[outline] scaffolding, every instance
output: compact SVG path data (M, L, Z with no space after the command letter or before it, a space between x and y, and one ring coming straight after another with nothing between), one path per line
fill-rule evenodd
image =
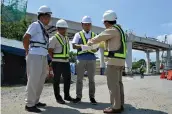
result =
M167 72L168 70L172 70L172 55L171 56L172 52L171 51L170 52L164 52L164 49L162 53L161 58L162 58L161 63L164 67L163 67L163 72ZM167 35L165 35L165 38L164 40L163 43L165 43L168 44ZM171 53L171 54L167 54L167 53ZM170 55L170 56L169 56Z
M27 0L1 0L1 20L5 22L12 22L19 21L23 19L25 19L26 15L27 5Z

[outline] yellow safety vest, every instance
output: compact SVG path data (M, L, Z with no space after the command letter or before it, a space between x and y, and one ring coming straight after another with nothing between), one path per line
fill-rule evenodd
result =
M59 34L55 34L55 36L61 45L62 47L62 52L60 53L53 53L53 58L58 59L68 59L69 58L69 54L70 48L69 41L67 37L65 37L66 42L65 44Z
M104 52L104 56L108 57L113 58L125 59L126 57L126 37L124 32L120 26L116 25L114 25L115 28L119 30L121 37L121 46L118 50L114 51L106 51Z
M88 41L85 36L83 31L80 31L79 33L82 40L82 44L85 45L87 45L87 41ZM78 55L86 53L90 53L94 54L96 52L90 51L83 51L80 49L79 48L77 53ZM91 32L91 38L92 38L96 36L94 32Z

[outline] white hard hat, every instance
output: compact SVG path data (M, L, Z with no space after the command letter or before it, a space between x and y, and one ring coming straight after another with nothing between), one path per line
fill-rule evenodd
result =
M113 21L117 20L117 16L115 12L112 10L108 10L104 12L106 13L103 14L103 20L101 21Z
M68 28L68 25L66 21L62 19L61 19L57 21L56 26L57 27L64 28Z
M45 5L41 6L38 10L38 14L43 14L41 13L46 14L44 13L52 14L51 9Z
M82 23L92 23L91 18L88 16L84 16L82 19Z

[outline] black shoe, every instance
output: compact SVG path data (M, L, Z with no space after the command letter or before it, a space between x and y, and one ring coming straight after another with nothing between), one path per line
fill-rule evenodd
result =
M31 107L29 107L25 106L25 110L29 112L41 113L42 111L35 106Z
M95 99L96 98L90 98L90 100L93 105L97 105L97 103Z
M64 100L71 101L75 100L70 96L68 96L64 98Z
M45 107L47 105L44 103L39 102L39 103L35 105L38 107Z
M58 98L60 99L57 99L57 102L60 104L65 104L65 102L62 98Z
M77 103L81 102L81 98L77 98L73 100L73 103Z

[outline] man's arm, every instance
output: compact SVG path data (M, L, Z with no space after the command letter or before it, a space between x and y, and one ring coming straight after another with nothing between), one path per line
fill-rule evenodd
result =
M53 48L49 48L48 51L49 54L52 60L53 57L53 53L54 49Z
M57 43L57 40L55 36L54 36L50 38L49 41L49 45L48 52L51 58L53 58L53 55L54 49Z
M29 34L25 34L23 38L23 45L27 56L27 53L28 55L30 41L31 35Z
M73 49L81 49L82 44L78 44L80 37L79 33L76 33L73 39L72 43Z
M95 37L91 39L88 43L89 44L96 44L101 42L102 41L106 41L112 38L113 38L114 33L114 29L107 29Z
M78 44L74 43L72 44L73 48L74 49L81 49L82 44Z
M37 33L37 25L34 23L32 23L28 28L24 36L23 37L23 45L26 52L26 56L28 54L30 41L31 37Z

